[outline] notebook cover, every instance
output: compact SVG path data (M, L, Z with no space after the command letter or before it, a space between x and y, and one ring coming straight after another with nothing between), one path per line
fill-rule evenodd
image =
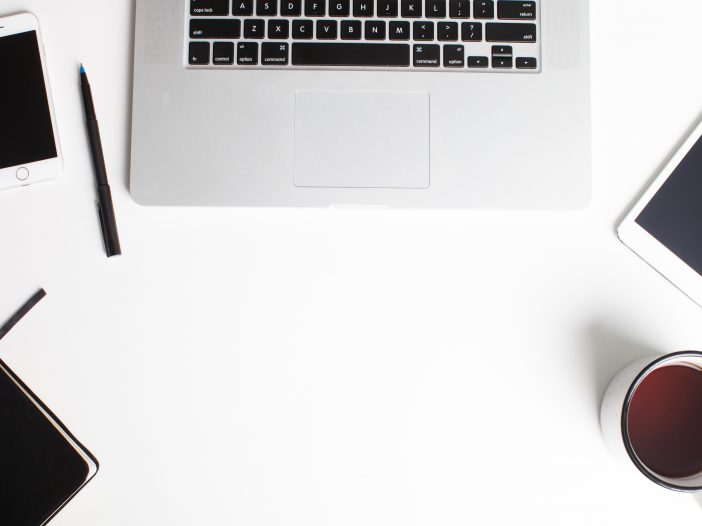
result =
M34 393L7 365L4 361L0 360L0 366L4 369L0 369L0 375L5 373L13 380L27 393L28 397L48 415L50 423L60 428L75 444L96 466L95 473L84 481L59 507L49 514L39 526L46 524L62 509L64 508L66 504L72 500L78 492L84 488L86 484L92 480L99 469L99 463L96 457L89 451L83 445L70 431L42 400L37 397ZM74 446L66 441L71 448L75 450Z

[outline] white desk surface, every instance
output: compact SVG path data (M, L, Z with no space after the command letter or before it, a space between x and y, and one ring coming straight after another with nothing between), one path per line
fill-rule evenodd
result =
M0 354L102 461L99 475L54 521L55 526L192 525L302 526L417 525L699 525L702 511L693 497L664 491L613 458L603 445L598 428L598 401L609 378L629 360L647 353L702 348L702 311L617 241L614 230L619 218L702 111L702 69L699 65L701 1L662 3L658 0L592 1L594 196L591 206L580 212L386 211L283 209L162 209L137 206L127 193L133 2L3 0L1 11L34 10L42 24L66 168L60 181L0 193L0 320L7 316L41 285L49 296L3 341ZM95 192L77 82L78 61L85 62L93 85L125 256L109 260L104 257L94 202Z

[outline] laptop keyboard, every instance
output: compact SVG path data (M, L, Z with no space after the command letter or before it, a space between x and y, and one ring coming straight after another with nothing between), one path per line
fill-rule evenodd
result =
M233 69L249 68L270 69L360 69L532 73L541 71L540 28L540 1L484 0L187 0L185 63L188 68Z

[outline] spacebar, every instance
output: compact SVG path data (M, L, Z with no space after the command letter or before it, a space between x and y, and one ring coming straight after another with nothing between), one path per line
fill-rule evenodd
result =
M410 63L410 46L406 44L335 43L292 43L292 64L303 66L343 66L408 67Z

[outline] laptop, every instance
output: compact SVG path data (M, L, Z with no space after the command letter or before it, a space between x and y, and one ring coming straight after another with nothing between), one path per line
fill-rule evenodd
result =
M589 9L588 0L137 0L136 9L130 193L137 202L147 205L260 206L546 209L581 208L589 202L591 182Z

